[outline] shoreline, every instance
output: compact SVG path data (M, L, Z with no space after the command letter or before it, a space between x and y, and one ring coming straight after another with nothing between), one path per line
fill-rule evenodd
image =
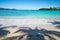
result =
M0 17L0 19L42 19L53 20L60 20L60 18L32 18L34 17L30 18L18 18L20 17L16 18L12 17L13 18L9 17L5 17L7 18Z

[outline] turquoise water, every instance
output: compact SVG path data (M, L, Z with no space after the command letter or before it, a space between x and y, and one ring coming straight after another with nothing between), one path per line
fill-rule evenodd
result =
M60 11L54 11L42 10L0 10L0 18L59 18L60 16Z

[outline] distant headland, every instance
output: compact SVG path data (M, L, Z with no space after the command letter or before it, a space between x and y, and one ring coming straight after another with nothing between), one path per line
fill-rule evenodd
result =
M0 10L15 10L17 9L13 9L5 8L0 8Z
M52 7L48 8L41 8L38 10L59 10L60 12L60 7L57 8L57 7L52 8Z
M50 7L51 8L41 8L37 10L56 10L60 11L60 7L56 8L58 7L52 7L54 8ZM19 9L14 9L4 8L0 8L0 10L17 10Z

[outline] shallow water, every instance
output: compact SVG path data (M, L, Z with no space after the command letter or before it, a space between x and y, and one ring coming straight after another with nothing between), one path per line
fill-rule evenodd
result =
M60 15L60 11L54 11L42 10L0 10L0 18L58 18L59 20Z

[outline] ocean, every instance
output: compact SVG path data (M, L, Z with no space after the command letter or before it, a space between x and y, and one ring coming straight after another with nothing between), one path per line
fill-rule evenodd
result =
M54 11L50 10L52 11L44 10L0 10L0 18L56 18L54 19L58 18L59 20L60 16L60 11Z

